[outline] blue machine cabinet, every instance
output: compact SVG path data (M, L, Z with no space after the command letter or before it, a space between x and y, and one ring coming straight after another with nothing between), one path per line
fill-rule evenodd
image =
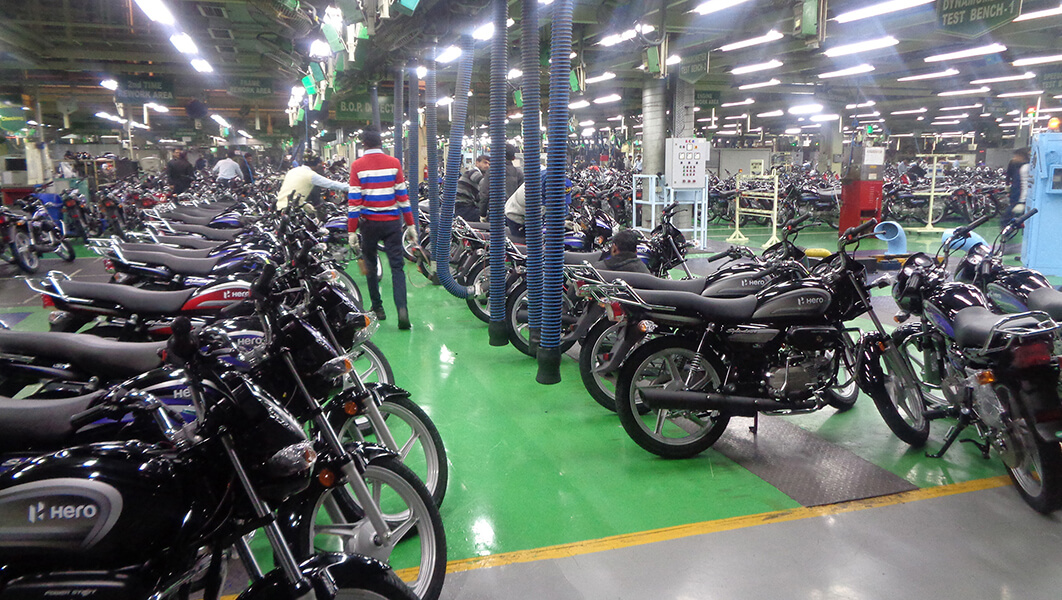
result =
M1062 190L1062 133L1051 132L1037 134L1033 140L1030 166L1032 185L1027 198L1027 208L1037 208L1040 212L1025 223L1022 254L1024 264L1047 275L1062 276Z

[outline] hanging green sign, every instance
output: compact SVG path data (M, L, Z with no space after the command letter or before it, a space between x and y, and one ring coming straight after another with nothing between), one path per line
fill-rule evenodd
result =
M248 77L240 77L233 80L229 85L228 92L232 96L251 99L272 97L274 95L273 80L268 78Z
M694 93L694 105L703 108L715 108L720 107L721 93L717 91L696 90Z
M1021 14L1022 0L935 0L938 28L956 35L972 38L980 36L1012 21Z
M1041 72L1038 78L1041 86L1045 93L1054 95L1062 92L1062 69L1056 69L1052 71Z
M20 106L14 106L10 107L0 107L0 129L9 132L16 132L20 131L26 127L25 111L22 110Z
M138 104L153 103L163 105L172 105L176 103L174 78L161 76L125 75L117 78L118 86L114 93L116 101L123 103Z
M704 77L708 71L708 67L709 55L707 51L699 54L684 58L679 70L678 76L684 81L691 83L695 83Z
M371 121L373 117L370 97L366 94L355 96L333 103L335 110L335 120L340 121ZM381 115L393 114L394 110L394 102L393 97L380 95L379 102Z

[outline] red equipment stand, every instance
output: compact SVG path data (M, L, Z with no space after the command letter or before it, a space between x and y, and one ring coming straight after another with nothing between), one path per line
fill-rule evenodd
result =
M0 195L2 195L2 201L4 205L11 205L15 202L13 201L26 197L35 191L34 187L26 187L4 186L0 191Z
M842 187L841 205L839 223L839 233L843 233L849 228L857 226L873 218L881 220L881 213L883 190L883 181L873 181L857 180L855 181L846 181Z

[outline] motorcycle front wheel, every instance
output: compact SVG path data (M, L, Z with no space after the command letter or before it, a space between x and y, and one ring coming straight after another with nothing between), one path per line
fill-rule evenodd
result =
M647 342L628 356L620 370L616 390L616 409L625 431L641 448L664 458L688 458L699 454L714 444L726 429L731 416L717 411L650 409L641 414L641 390L662 389L672 391L697 391L710 392L718 389L722 380L714 357L704 356L696 360L697 341L667 335Z
M535 359L530 349L530 329L528 321L528 296L526 278L509 291L506 303L506 321L510 342L521 352ZM561 339L559 345L560 352L564 353L572 347L577 340L571 338L565 339L565 325L562 320ZM566 316L570 316L570 307L566 301L562 300L565 304L562 308Z
M39 257L34 250L32 241L29 235L24 231L15 231L11 245L11 250L17 265L25 272L29 274L36 273L39 268L40 261Z
M473 266L468 275L469 287L475 290L482 290L482 293L478 293L474 295L470 295L466 298L466 302L471 312L478 319L485 323L489 323L490 319L490 299L489 292L490 282L489 263L486 261L479 261L476 266Z
M614 345L618 340L623 324L601 319L589 331L580 348L579 362L581 378L587 391L598 404L612 412L616 412L616 373L594 371L598 366L612 359L611 354Z
M300 540L299 555L305 557L317 552L346 552L367 555L389 564L399 578L422 600L437 600L442 589L446 566L446 543L441 518L424 485L414 473L394 457L378 457L370 460L363 477L373 497L379 505L392 535L388 543L378 546L373 539L376 535L351 490L345 487L324 489L318 500L313 516L307 519Z
M836 385L826 391L826 399L828 404L839 412L847 411L853 407L858 398L859 390L854 374L854 369L856 363L854 345L845 333L844 358L838 357L838 369ZM851 369L846 365L852 365Z
M74 249L70 241L63 239L54 251L64 262L72 262L75 260L76 256Z
M902 373L909 370L914 373L910 360L906 365L896 365L897 355L902 360L907 360L898 349L893 352L886 351L881 358L879 366L881 372L880 383L865 391L870 395L887 426L899 439L914 447L923 447L928 439L930 423L925 414L925 405L918 382L908 382Z

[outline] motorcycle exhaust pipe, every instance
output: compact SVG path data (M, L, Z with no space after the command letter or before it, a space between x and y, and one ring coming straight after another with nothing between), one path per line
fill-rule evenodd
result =
M689 391L674 391L654 389L640 391L643 402L652 409L691 410L703 411L708 410L720 411L736 416L755 416L758 412L781 410L795 410L812 408L816 405L812 402L795 403L778 401L772 399L737 396L724 394Z

